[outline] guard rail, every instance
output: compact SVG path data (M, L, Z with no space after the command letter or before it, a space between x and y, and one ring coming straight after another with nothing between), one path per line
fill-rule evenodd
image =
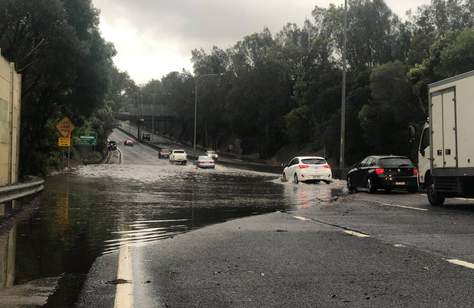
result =
M44 179L38 179L34 180L24 183L12 184L12 185L0 187L0 204L3 203L19 199L38 193L44 189Z

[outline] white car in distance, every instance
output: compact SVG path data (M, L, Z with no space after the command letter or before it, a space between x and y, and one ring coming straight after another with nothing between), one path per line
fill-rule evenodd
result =
M187 155L185 151L183 150L172 150L170 155L169 156L169 161L172 163L177 163L181 164L186 165L187 161Z
M216 161L218 158L219 157L217 153L215 152L217 151L210 150L209 149L206 153L208 157L209 157Z
M283 171L282 177L282 181L293 181L293 183L297 184L300 182L310 182L308 181L318 182L322 181L328 184L332 181L332 173L330 165L327 163L326 159L322 157L310 156L303 156L299 157L294 157L285 167Z
M215 168L215 163L213 159L211 157L207 156L199 156L196 163L197 167L202 168Z

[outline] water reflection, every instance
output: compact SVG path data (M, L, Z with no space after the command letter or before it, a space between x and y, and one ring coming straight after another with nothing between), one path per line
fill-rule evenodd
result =
M273 175L238 171L223 167L215 172L198 170L192 166L182 168L174 166L136 166L111 165L107 166L87 166L78 174L70 177L58 176L49 178L45 186L39 210L32 216L20 222L0 237L0 257L1 283L4 288L23 284L47 277L62 277L59 283L59 290L49 300L48 307L67 307L73 305L89 270L95 259L101 255L120 251L131 245L145 245L166 238L170 238L193 229L236 218L282 210L311 207L322 199L330 199L334 196L330 189L338 189L336 185L303 185L283 184Z

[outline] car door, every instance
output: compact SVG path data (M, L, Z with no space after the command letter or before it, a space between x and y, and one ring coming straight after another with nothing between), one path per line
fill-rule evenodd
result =
M369 176L370 176L372 171L375 167L376 163L376 161L375 157L368 157L364 167L361 168L361 175L360 173L361 178L360 179L361 183L361 187L367 188L367 184Z
M364 169L363 169L366 165L368 158L368 157L366 158L360 162L352 173L351 176L352 185L357 188L358 187L365 187L365 183L362 182L362 174Z
M295 163L294 163L296 159L294 157L287 165L284 170L286 179L289 180L291 180L294 173L293 170L294 169L293 167Z
M289 170L289 175L288 175L289 177L287 178L292 179L295 173L296 173L296 169L299 163L299 159L298 158L294 158L291 162Z

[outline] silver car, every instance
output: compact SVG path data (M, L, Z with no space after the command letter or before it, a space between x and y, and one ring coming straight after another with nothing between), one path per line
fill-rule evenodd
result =
M211 157L207 156L199 156L197 160L196 165L200 168L215 168L215 163L213 159Z

